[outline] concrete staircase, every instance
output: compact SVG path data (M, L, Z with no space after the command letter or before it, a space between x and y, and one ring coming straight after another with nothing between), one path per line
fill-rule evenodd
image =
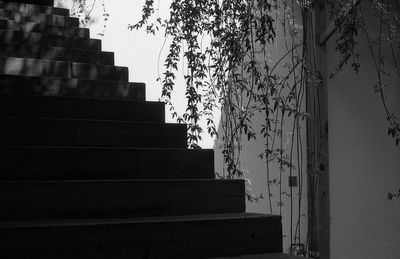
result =
M128 68L115 66L113 53L101 51L101 40L89 39L89 30L79 27L79 20L69 17L69 10L50 7L53 1L0 1L0 133L0 258L194 258L282 252L281 217L275 216L245 213L245 189L243 180L214 180L213 150L187 150L185 125L168 124L164 122L164 107L161 103L145 102L145 84L128 82Z

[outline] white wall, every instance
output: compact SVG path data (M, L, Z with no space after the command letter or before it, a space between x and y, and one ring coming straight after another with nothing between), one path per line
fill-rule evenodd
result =
M392 138L387 135L388 123L378 93L374 93L373 86L376 81L376 72L364 37L360 37L361 55L361 71L356 75L349 69L345 71L328 81L329 152L330 175L331 249L331 259L395 259L400 258L399 252L400 242L400 200L387 201L387 192L396 192L400 186L400 146L396 148ZM388 59L385 68L391 72L392 76L385 79L392 87L385 90L388 102L392 111L400 115L400 81L393 70L393 63L389 61L390 54L385 44L383 55ZM331 38L328 47L328 68L333 69L337 55L334 50L334 42ZM398 47L395 54L399 61L400 53ZM368 13L368 0L363 10Z
M284 154L289 156L291 146L294 145L293 160L293 164L297 167L293 170L292 174L297 177L299 185L292 188L292 199L288 196L290 189L288 181L289 175L289 170L287 167L282 173L282 204L281 208L283 241L283 251L289 254L291 240L290 236L291 232L291 216L294 234L299 218L300 240L293 240L293 243L301 243L305 245L307 240L307 176L306 172L307 168L306 153L306 120L300 122L301 129L300 132L303 150L303 157L300 159L302 164L297 164L297 154L296 150L297 138L292 142L292 134L296 134L296 131L293 132L293 116L289 118L285 116L283 128L283 135L282 139ZM266 163L265 159L260 159L259 154L263 153L265 149L266 140L260 133L262 124L265 124L265 113L256 113L252 120L253 131L257 133L256 140L248 141L245 135L243 138L240 165L244 172L243 177L248 180L246 187L255 196L264 196L257 202L251 202L247 201L246 206L248 212L263 213L270 214L267 186L268 185ZM276 36L275 41L270 47L268 51L270 61L269 66L272 67L288 52L287 45L290 49L292 39L287 33L285 38L280 18L278 18L276 24ZM271 194L272 214L276 215L280 215L280 207L278 203L280 200L280 194L279 184L270 184ZM279 65L277 65L276 74L282 78L292 69L286 65L291 63L291 55L287 55ZM224 165L222 151L217 144L214 146L216 159L216 172L222 173ZM276 160L270 163L270 180L276 179L280 179L279 163ZM300 13L296 13L296 23L301 24L300 17ZM275 148L279 148L280 137L276 137ZM301 48L297 48L296 51L301 58ZM293 76L287 81L292 85L293 83ZM259 58L262 62L263 58L263 54L259 53ZM301 42L301 37L296 39L297 43L295 45ZM219 136L222 132L222 128L218 128ZM278 15L283 16L282 11ZM301 111L305 112L305 106ZM275 119L275 113L271 118ZM271 127L274 129L274 122Z
M268 200L266 162L257 156L265 150L265 140L257 133L257 140L253 141L243 140L243 144L241 158L241 167L245 171L244 176L248 181L245 187L255 196L263 195L264 199L261 199L257 202L246 202L246 212L270 214L269 204ZM293 213L293 231L295 231L299 213L300 211L300 222L301 240L297 240L293 243L306 243L307 231L307 192L306 159L304 156L302 174L299 178L297 168L293 170L293 175L298 176L299 182L301 176L303 180L302 189L298 186L292 188L293 192L293 209L291 209L291 198L283 193L282 197L282 216L283 248L284 252L289 253L290 249L290 227L291 213ZM271 183L272 214L279 215L279 186ZM292 121L289 119L284 128L284 148L286 154L290 152L292 128ZM217 172L222 172L223 168L223 158L221 153L222 149L215 147L215 160ZM282 174L282 192L290 193L289 183L288 185L289 170L287 168ZM270 179L279 179L280 175L278 164L275 161L270 164ZM263 122L265 118L263 114L257 114L252 120L255 126L255 131L260 132L261 128L259 124ZM305 126L301 131L303 145L306 145ZM299 211L299 195L301 195L301 207ZM296 158L296 152L294 152L292 157ZM293 162L297 166L295 158ZM292 144L296 147L296 142Z

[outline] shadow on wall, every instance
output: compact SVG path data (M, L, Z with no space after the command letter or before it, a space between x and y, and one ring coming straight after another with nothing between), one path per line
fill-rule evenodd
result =
M290 239L291 219L293 231L301 234L296 234L296 239L295 243L305 244L307 231L307 202L306 163L302 164L303 170L296 170L292 172L297 178L297 186L289 188L289 170L280 171L277 161L270 163L270 186L272 214L270 210L268 195L266 164L265 158L260 159L259 155L265 151L265 140L261 134L257 134L257 140L248 141L244 136L242 143L242 148L240 161L240 165L244 173L243 177L246 181L246 192L259 200L251 201L247 199L246 206L246 211L251 212L282 215L283 241L283 246L284 252L290 252L291 237ZM218 175L226 177L228 173L224 165L222 152L224 145L220 138L215 140L214 146L215 154L215 170ZM286 133L283 137L284 152L290 151L291 141L291 125L286 125ZM258 113L252 119L255 132L261 132L261 127L260 122L265 120L264 114ZM218 133L220 137L223 135L223 130L220 122L218 129ZM302 133L305 140L305 128ZM292 188L292 195L290 194Z
M400 231L399 217L400 213L399 200L387 201L387 193L398 190L400 186L400 147L395 145L393 138L387 135L388 129L385 112L378 92L374 92L374 86L377 81L377 73L370 52L368 41L363 33L358 39L358 52L360 56L360 70L357 75L350 69L343 71L328 81L329 143L329 148L331 212L331 258L349 259L376 258L399 259ZM399 117L400 113L400 79L395 69L396 65L391 60L392 54L385 38L380 54L386 59L381 68L387 73L383 77L384 83L390 86L384 88L385 98L392 111ZM361 7L369 26L375 37L379 35L379 19L373 11L369 1L362 1ZM328 67L333 69L337 61L337 55L333 39L328 42ZM395 47L394 52L397 62L400 55L399 48ZM373 45L376 54L378 45ZM400 14L399 5L396 14ZM390 1L394 3L399 1Z

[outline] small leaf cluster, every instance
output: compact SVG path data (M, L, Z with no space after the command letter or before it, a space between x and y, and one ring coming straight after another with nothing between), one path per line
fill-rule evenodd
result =
M388 193L387 198L388 200L392 200L392 199L396 198L400 199L400 189L396 192L398 193Z

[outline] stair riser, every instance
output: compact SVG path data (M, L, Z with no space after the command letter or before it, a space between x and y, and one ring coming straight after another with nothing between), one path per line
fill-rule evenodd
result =
M0 16L4 19L13 20L17 22L29 22L42 23L50 25L58 26L79 27L79 19L74 17L70 17L58 15L49 15L40 13L34 14L30 13L18 12L8 10L0 9Z
M102 81L86 80L68 79L36 77L5 75L0 75L0 94L29 94L51 96L62 96L87 97L138 100L145 101L145 84L141 83L132 83L112 81Z
M214 179L214 155L212 150L163 149L128 149L106 148L44 148L2 147L0 150L0 156L2 167L2 171L0 176L2 180L9 179L13 180L24 179L118 179L124 178L139 179Z
M24 33L28 33L35 32L51 35L55 35L60 36L69 37L90 38L89 28L68 27L56 26L51 26L51 25L32 22L22 22L22 23L10 20L1 19L2 17L0 16L0 30L20 31Z
M186 125L131 122L82 120L58 119L37 119L6 117L0 117L0 145L35 146L64 146L87 147L129 147L152 148L187 148Z
M69 16L69 11L68 9L60 8L56 8L48 6L37 5L20 3L3 1L0 1L0 9L2 9L10 11L27 13L32 14L41 14L56 15Z
M34 59L41 59L57 61L75 62L82 63L89 63L103 65L114 65L114 53L110 52L91 51L87 50L73 49L69 49L58 47L48 47L36 45L0 44L0 57L14 57Z
M54 61L7 57L9 58L0 58L0 73L8 75L35 76L51 77L84 79L91 80L103 80L122 81L127 82L129 74L127 67L121 67L100 65L96 65L81 63Z
M0 30L0 43L13 44L39 45L46 46L54 46L58 47L71 48L88 49L97 51L101 51L101 41L97 39L92 39L73 37L67 37L51 35L33 32L29 33L25 33L20 31L16 31Z
M62 118L88 119L109 120L139 121L144 122L156 122L161 123L165 122L165 107L164 103L156 102L116 101L102 99L82 98L57 97L12 95L0 95L0 116L8 115L10 116Z
M0 220L39 220L62 219L102 218L113 217L133 217L169 215L199 214L218 213L245 212L244 181L209 180L153 181L143 180L145 181L118 181L34 182L0 182Z
M5 241L4 247L17 247L13 249L3 250L12 255L27 255L35 257L58 258L204 258L210 256L224 256L244 254L259 254L277 252L282 252L281 222L279 216L259 219L235 219L148 223L138 224L118 224L102 226L97 225L84 227L78 226L54 227L32 228L24 228L12 229L2 232Z

